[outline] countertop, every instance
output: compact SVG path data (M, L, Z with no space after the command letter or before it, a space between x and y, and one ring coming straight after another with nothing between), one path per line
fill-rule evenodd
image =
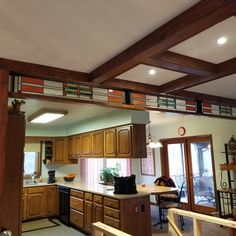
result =
M114 186L103 185L99 184L93 185L87 185L76 182L67 182L61 181L63 182L58 182L50 184L49 184L46 182L39 182L36 184L24 184L23 187L32 187L47 186L54 185L67 187L73 189L79 190L92 193L119 199L123 199L141 197L150 195L150 193L140 191L136 194L114 194Z

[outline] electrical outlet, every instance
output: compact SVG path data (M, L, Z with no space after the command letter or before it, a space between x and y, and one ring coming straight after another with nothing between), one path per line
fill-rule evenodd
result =
M138 213L139 212L138 205L134 205L134 213Z

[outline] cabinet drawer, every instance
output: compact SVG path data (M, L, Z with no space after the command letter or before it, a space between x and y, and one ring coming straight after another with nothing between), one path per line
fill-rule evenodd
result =
M71 209L70 212L70 221L72 224L81 228L84 228L84 214L82 213Z
M90 193L85 193L85 200L90 201L94 200L93 199L93 195Z
M119 210L111 209L113 208L104 207L104 215L117 219L120 219L120 211Z
M84 197L84 192L72 189L71 188L70 195L72 196L83 199Z
M29 187L31 188L27 188L27 191L30 195L30 193L43 193L44 191L44 187Z
M71 196L70 199L70 208L72 208L81 212L84 212L84 200L77 198Z
M120 221L107 216L104 216L104 223L115 228L119 229L120 227Z
M114 199L110 198L104 197L104 205L112 208L119 209L119 200Z
M103 197L99 195L94 195L94 201L93 199L94 203L102 204L103 202Z

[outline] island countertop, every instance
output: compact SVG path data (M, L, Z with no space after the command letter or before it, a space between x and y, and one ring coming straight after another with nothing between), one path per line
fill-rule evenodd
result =
M39 182L36 184L24 184L23 188L32 187L48 186L53 185L62 186L81 191L88 192L95 194L97 194L114 198L119 199L133 198L145 196L149 195L149 193L140 191L136 194L114 194L114 186L98 184L85 184L77 182L68 182L60 181L62 182L58 182L51 184L49 184L45 182Z

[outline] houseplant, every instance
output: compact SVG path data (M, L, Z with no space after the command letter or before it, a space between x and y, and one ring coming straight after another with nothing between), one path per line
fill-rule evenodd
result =
M100 175L100 180L101 180L103 184L113 184L114 182L114 178L112 177L117 176L119 176L120 168L120 166L117 162L115 166L116 167L106 167L102 169L101 168Z

